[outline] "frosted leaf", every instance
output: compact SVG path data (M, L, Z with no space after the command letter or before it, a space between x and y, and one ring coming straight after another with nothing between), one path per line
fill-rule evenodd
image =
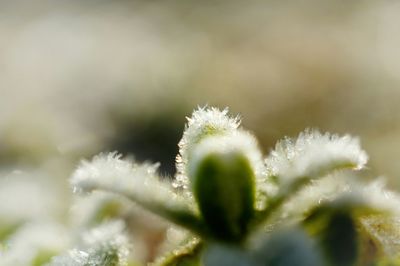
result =
M183 136L178 145L179 147L179 153L176 159L177 173L174 184L176 188L188 189L189 181L187 177L187 166L191 151L196 144L205 137L208 136L218 135L228 133L236 130L240 125L240 121L239 117L232 117L228 116L228 109L220 110L218 108L210 107L200 107L192 113L191 117L187 119Z
M92 259L100 262L92 265L101 265L99 263L107 259L105 256L110 256L117 255L118 265L126 265L129 252L128 247L129 246L127 238L123 233L124 227L124 223L121 221L116 221L112 222L106 223L87 232L83 237L83 244L89 248L87 250Z
M89 192L95 189L103 189L128 194L147 201L162 202L166 204L185 204L179 201L178 196L174 193L166 183L159 180L156 174L158 164L151 165L149 164L138 164L133 161L122 159L120 154L114 152L106 155L102 154L95 156L91 162L83 161L70 179L75 191L82 192Z
M367 153L360 148L359 139L346 135L344 136L332 135L328 133L322 134L316 130L306 130L299 135L297 139L286 138L277 143L275 148L266 159L267 173L270 176L274 176L278 178L281 183L286 183L296 178L304 177L313 178L327 174L329 171L342 168L349 168L358 170L364 167L368 159Z
M366 207L380 212L384 212L396 216L400 214L400 197L397 193L390 191L385 188L385 182L383 178L379 178L367 184L360 183L355 176L348 173L338 173L327 176L326 178L316 180L302 190L282 206L281 218L286 219L290 217L296 219L300 219L311 209L319 205L335 201L338 204Z
M351 191L351 185L349 184L349 180L354 180L348 178L348 176L341 174L332 174L322 179L314 180L313 183L307 186L302 190L291 198L288 202L284 204L282 209L281 216L285 219L289 217L294 217L297 219L302 218L304 214L308 212L312 208L323 203L332 201L336 199L340 195Z
M155 179L158 166L158 164L138 164L132 160L123 160L121 155L116 152L112 152L107 154L102 153L96 156L90 161L82 161L80 165L73 174L70 181L73 187L74 192L88 192L99 187L111 187L116 189L133 190L137 190L137 186L143 186L146 181L151 178Z
M130 246L127 238L123 232L125 227L122 221L113 221L101 225L85 233L83 236L81 247L70 250L66 254L54 257L48 266L107 266L105 265L120 266L127 265L127 259L129 252L128 246Z
M355 204L359 203L361 205L363 204L371 208L382 212L386 212L392 215L400 215L400 195L386 188L386 183L385 179L381 177L367 184L354 184L351 188L351 192L346 194L344 200L348 200L354 202Z
M94 157L92 161L83 161L70 179L75 191L82 192L89 192L93 190L102 190L112 192L126 197L135 202L142 207L171 221L186 226L190 226L191 224L188 219L197 219L195 206L191 205L181 196L174 192L172 188L168 183L160 181L156 173L158 165L142 164L138 164L131 160L124 160L118 153L112 153L108 154L101 154Z
M213 153L233 153L238 152L243 154L249 161L254 174L255 174L256 200L256 208L261 209L266 197L275 193L276 187L268 179L265 173L266 169L263 161L261 152L256 139L253 135L246 131L239 129L238 130L222 135L213 136L205 139L200 142L197 147L193 150L191 159L189 163L189 173L194 171L194 170L202 159L208 154Z
M69 251L68 250L67 254L58 256L53 258L51 262L46 266L84 266L88 265L89 258L89 254L87 252L81 251L77 249L73 249Z

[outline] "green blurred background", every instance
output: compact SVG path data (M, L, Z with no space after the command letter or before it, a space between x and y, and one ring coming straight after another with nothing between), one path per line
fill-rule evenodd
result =
M56 1L4 1L0 2L0 168L5 188L18 176L24 189L10 194L0 208L0 216L5 215L16 205L29 201L29 182L44 182L37 191L45 190L67 199L71 193L66 180L81 158L88 158L101 151L117 150L125 154L132 153L139 160L161 161L161 173L172 177L174 170L174 161L185 120L195 107L207 104L230 108L232 114L241 114L244 126L256 134L266 154L283 135L293 136L307 127L317 127L323 131L360 136L363 146L370 155L370 176L385 175L393 187L400 187L400 165L397 161L400 155L400 3L396 1L155 1L60 0ZM38 210L49 207L38 203ZM54 210L63 209L52 202Z

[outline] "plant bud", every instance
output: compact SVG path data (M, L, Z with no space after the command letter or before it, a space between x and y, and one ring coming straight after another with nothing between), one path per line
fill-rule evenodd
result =
M227 241L239 241L243 239L247 232L249 223L254 213L254 178L254 171L248 158L244 152L233 145L229 147L229 144L224 137L215 137L210 139L199 145L194 155L193 161L190 165L190 177L194 196L196 200L202 216L212 235L217 239ZM217 144L221 141L227 146Z

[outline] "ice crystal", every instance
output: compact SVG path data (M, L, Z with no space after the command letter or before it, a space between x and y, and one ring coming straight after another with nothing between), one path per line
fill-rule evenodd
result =
M191 152L194 146L205 137L208 136L218 135L232 132L238 129L240 125L240 121L239 117L232 117L228 116L228 107L222 110L212 107L200 107L192 113L192 116L187 118L187 122L182 138L179 143L179 153L176 159L177 171L176 179L174 183L174 187L186 189L188 188L189 181L187 177L187 166Z
M356 206L365 206L371 209L384 213L384 212L397 216L400 214L400 195L387 189L386 187L386 182L384 178L378 178L373 181L364 185L359 182L353 182L349 189L349 191L341 195L342 199L341 201L347 202Z
M129 244L127 237L123 234L124 228L123 222L119 221L115 221L103 224L89 231L83 235L82 243L79 249L75 248L70 250L66 254L58 256L52 259L48 266L107 266L105 265L120 266L127 265L127 259L129 252L128 248Z
M322 179L316 180L301 191L284 205L281 214L283 218L292 217L300 219L313 207L326 203L334 202L338 205L342 204L344 206L349 205L362 208L367 208L381 212L386 212L392 215L396 216L400 215L400 196L396 193L388 190L385 186L385 179L379 178L369 183L365 184L360 182L357 177L347 173L334 173Z
M69 251L68 250L67 254L58 256L52 259L52 262L46 266L87 266L88 264L89 259L89 255L87 252L81 251L77 249L73 249Z
M158 165L142 164L138 164L132 160L122 159L120 154L115 153L101 154L97 156L90 162L86 161L82 162L70 179L75 191L80 192L89 192L93 190L103 190L119 194L124 196L135 202L140 206L150 211L154 212L167 219L173 219L180 215L191 215L196 208L188 202L181 196L173 191L172 186L165 182L160 180L156 173Z
M208 154L213 153L221 154L222 153L232 153L236 152L244 155L248 160L255 176L257 199L256 206L258 209L263 207L262 203L265 202L265 198L267 195L271 195L275 193L276 187L268 179L265 173L266 171L261 152L256 138L250 133L239 128L238 130L227 133L223 135L219 135L206 138L200 142L192 152L192 156L188 167L189 177L201 160L203 158Z
M366 152L361 149L358 138L351 137L350 135L340 136L327 133L323 134L316 130L309 129L301 133L297 139L286 138L277 143L275 148L266 159L266 162L268 175L277 177L282 183L289 182L295 178L303 177L314 178L323 175L332 170L343 168L350 168L358 170L364 167L368 159Z
M158 166L158 164L151 165L146 163L144 164L138 164L133 161L128 159L124 160L122 159L122 155L116 152L112 152L107 154L102 153L96 156L90 161L82 161L81 164L74 173L71 178L71 184L72 182L74 192L88 192L99 187L112 187L116 189L125 189L130 190L137 189L137 185L141 188L148 180L155 177Z
M213 153L221 154L222 153L226 154L229 153L237 152L244 155L249 161L253 171L256 176L261 176L264 170L264 166L261 153L256 140L254 136L247 132L241 130L237 130L224 135L219 135L207 138L201 141L198 145L193 151L192 156L190 162L188 166L189 174L193 171L193 168L196 168L200 161L207 155Z

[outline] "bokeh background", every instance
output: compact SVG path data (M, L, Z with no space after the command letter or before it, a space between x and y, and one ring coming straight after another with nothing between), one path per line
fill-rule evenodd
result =
M89 158L101 151L119 151L125 154L134 154L137 160L161 161L161 172L168 177L174 174L174 160L186 117L198 106L213 105L223 108L228 106L233 114L241 114L244 126L256 134L266 154L276 141L286 135L293 136L307 127L316 127L324 131L360 136L363 146L370 155L369 176L386 176L394 189L400 189L400 36L400 3L396 1L330 1L326 0L274 1L124 1L120 0L20 1L5 0L0 2L0 173L0 222L10 216L36 217L46 215L64 217L69 210L71 194L67 179L81 158Z

